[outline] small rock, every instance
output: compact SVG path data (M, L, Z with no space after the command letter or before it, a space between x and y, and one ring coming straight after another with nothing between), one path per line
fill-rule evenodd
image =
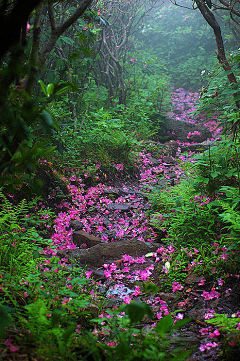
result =
M119 189L115 188L113 189L104 189L103 194L104 195L110 195L119 196L120 194L120 193Z
M90 303L86 306L85 310L86 312L91 314L92 318L94 318L98 317L99 311L99 307L95 304Z
M152 172L153 174L158 175L164 175L164 170L162 169L153 169Z
M107 205L107 209L110 211L117 211L115 210L124 211L129 211L132 207L132 205L127 203L112 203Z
M175 161L172 157L166 156L164 157L163 157L162 161L164 162L162 163L171 164L175 164Z
M74 232L73 233L73 243L79 247L83 246L82 245L82 244L86 244L88 248L90 248L97 245L97 244L101 243L101 239L98 237L96 237L87 233L88 232L80 231L76 231Z
M70 227L77 231L81 230L83 227L83 226L82 222L74 220L73 220L71 221L70 222Z
M205 282L205 277L203 276L198 276L194 274L190 274L190 275L186 277L185 281L186 282L184 283L189 285L193 283L198 283L202 281L203 279Z
M99 269L94 269L96 270L92 270L92 274L91 277L93 277L95 279L100 280L104 280L106 278L104 274L104 271Z
M150 157L149 159L153 164L154 165L156 166L161 164L161 161L157 159Z

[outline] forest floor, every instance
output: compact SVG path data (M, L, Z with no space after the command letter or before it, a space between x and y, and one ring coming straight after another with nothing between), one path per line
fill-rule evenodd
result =
M153 312L152 320L145 316L138 325L146 334L166 315L171 314L176 322L189 318L189 322L171 336L176 347L180 345L187 349L192 348L192 353L188 360L217 360L223 344L229 343L228 358L236 345L233 334L231 341L225 339L218 327L207 323L218 313L232 318L240 318L240 285L239 274L227 274L218 270L215 278L217 262L228 263L226 248L222 247L216 242L210 246L214 248L215 261L209 259L209 265L202 249L198 249L193 238L192 246L184 247L179 251L173 242L169 242L167 232L164 226L164 215L158 211L154 212L155 196L157 192L170 193L173 187L189 179L193 176L186 164L194 162L194 154L191 150L183 154L180 150L173 156L157 142L146 142L146 149L142 144L142 151L136 154L131 177L125 172L123 164L115 164L115 172L109 172L96 161L96 172L90 173L87 159L83 163L80 176L77 169L66 169L62 180L66 185L69 195L59 204L54 204L56 198L63 196L60 188L53 189L47 197L46 205L52 203L58 212L52 227L47 226L54 246L44 251L47 257L41 264L39 268L43 275L52 272L58 272L56 266L51 265L51 259L56 256L58 260L57 267L66 269L70 272L79 266L83 267L85 276L92 285L91 298L92 313L97 318L111 317L107 313L123 304L128 304L132 301L142 301L150 305ZM26 346L13 353L5 341L5 348L1 349L2 360L21 360ZM115 345L109 341L109 335L104 336L104 331L92 326L92 332L111 346ZM72 297L64 297L64 305L70 304ZM206 202L206 197L195 199L200 204ZM205 266L202 269L198 267L201 263ZM100 308L99 297L102 301ZM188 144L184 144L185 151ZM42 202L38 207L43 207ZM9 335L14 339L15 335Z

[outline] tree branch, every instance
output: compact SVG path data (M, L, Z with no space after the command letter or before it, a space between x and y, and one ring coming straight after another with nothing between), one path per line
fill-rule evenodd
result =
M51 33L50 37L45 46L39 58L39 71L40 71L45 62L56 43L56 42L61 35L75 22L79 19L79 18L93 1L94 0L82 0L81 4L72 16L65 21L62 25L57 28Z

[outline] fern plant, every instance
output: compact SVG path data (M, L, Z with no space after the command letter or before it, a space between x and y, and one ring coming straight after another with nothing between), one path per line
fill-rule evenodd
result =
M34 227L25 228L26 224L25 222L26 216L29 212L29 207L26 200L22 200L17 206L11 203L0 190L0 199L1 203L0 208L0 269L3 273L7 273L11 278L16 276L20 278L25 276L32 272L36 269L36 264L40 256L39 250L41 245L49 242L40 237L38 233Z

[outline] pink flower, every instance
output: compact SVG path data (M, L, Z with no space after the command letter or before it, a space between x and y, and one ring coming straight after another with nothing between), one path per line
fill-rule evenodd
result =
M178 290L182 290L184 288L183 285L182 285L178 282L174 281L172 285L173 291L173 293L177 291Z
M212 312L208 312L210 313L206 313L204 316L204 320L205 318L206 320L214 318L214 313Z
M179 312L176 316L176 319L179 320L183 319L184 318L184 314L180 313Z
M16 352L21 348L18 346L10 345L9 350L12 352Z
M199 350L203 352L207 350L210 350L212 348L218 347L218 344L215 342L208 342L205 344L200 345Z
M139 286L135 286L135 291L134 289L133 295L136 296L142 293Z
M112 272L110 271L104 270L104 274L107 279L110 278L111 278L111 276Z
M215 289L213 286L212 289L210 293L204 290L202 294L202 297L206 300L210 300L214 298L218 298L222 295L219 292L215 291Z
M9 338L5 340L4 343L5 344L10 346L12 344L13 340L10 338Z
M220 334L218 330L216 329L211 333L210 332L209 337L212 338L218 337Z
M201 136L201 133L198 131L194 131L193 134L200 136Z
M89 279L90 278L93 271L85 271L86 278Z
M141 270L140 275L140 276L142 280L146 280L151 274L151 272L150 271L146 269L147 270Z
M204 335L208 335L211 330L212 330L212 329L211 325L210 327L200 329L199 331L202 336Z
M130 298L128 295L123 298L125 299L123 299L126 304L130 304L131 300L131 296Z

